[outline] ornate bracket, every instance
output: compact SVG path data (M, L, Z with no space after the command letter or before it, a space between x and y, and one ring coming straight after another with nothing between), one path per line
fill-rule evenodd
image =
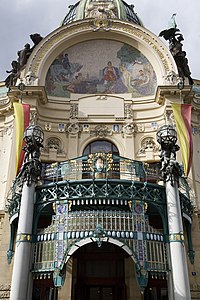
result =
M93 236L97 243L98 247L101 247L103 240L103 239L106 235L105 231L104 231L102 226L99 224L98 223L93 234Z

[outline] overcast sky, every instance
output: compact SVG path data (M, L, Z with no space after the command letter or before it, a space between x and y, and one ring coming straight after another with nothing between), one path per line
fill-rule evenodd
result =
M7 77L6 71L11 69L10 62L17 59L17 51L23 48L26 43L32 44L29 35L33 33L39 33L44 37L49 33L58 27L68 11L68 5L76 3L76 1L62 0L0 0L0 81ZM157 35L163 30L167 28L168 21L173 13L177 13L176 19L177 25L184 37L183 47L187 54L192 77L196 79L200 79L200 20L199 16L200 8L200 0L128 0L127 3L135 5L135 11L144 23L144 26Z

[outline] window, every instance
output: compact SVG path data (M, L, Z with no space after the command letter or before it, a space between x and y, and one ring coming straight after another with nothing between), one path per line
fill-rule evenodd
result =
M115 155L119 155L119 152L116 146L112 143L108 141L104 140L97 140L87 145L83 152L83 155L89 155L91 153L95 153L99 152L106 153L111 153Z

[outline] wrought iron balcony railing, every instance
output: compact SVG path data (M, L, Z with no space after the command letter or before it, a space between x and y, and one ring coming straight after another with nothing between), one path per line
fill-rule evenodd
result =
M113 193L118 193L119 205L124 198L120 197L120 193L129 197L132 189L135 188L134 183L143 184L148 182L156 184L156 183L160 183L160 176L159 171L160 167L159 163L147 165L141 162L121 157L107 153L96 153L62 162L49 164L43 162L43 166L40 184L37 188L40 200L42 196L43 202L49 199L48 197L56 199L57 196L66 198L69 192L76 200L78 205L80 201L83 201L83 195L86 196L85 204L89 203L86 194L87 190L91 191L92 188L95 196L95 190L102 194L101 199L104 195L108 198L105 190L112 189ZM10 217L11 218L18 213L20 206L21 193L22 183L18 177L17 177L13 184L8 200L8 204L7 206ZM182 205L183 208L191 217L193 208L190 198L190 188L185 178L181 177L180 179L179 188L181 193ZM153 191L150 193L155 193L155 185L149 188ZM141 186L139 189L146 192L150 191ZM110 185L111 182L116 183L114 188ZM76 187L70 183L77 182ZM131 186L126 185L125 182L129 182ZM158 184L156 189L160 191ZM105 201L109 202L109 199Z
M61 181L66 180L95 179L122 179L139 181L142 180L146 180L147 173L142 162L137 161L128 159L110 154L104 153L96 153L81 157L67 161L62 162L58 163L48 164L43 164L42 180L44 183ZM148 174L153 178L158 179L158 174L151 169Z

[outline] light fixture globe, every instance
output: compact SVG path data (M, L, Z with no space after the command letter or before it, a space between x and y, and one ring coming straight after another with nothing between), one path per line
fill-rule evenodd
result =
M30 143L34 142L38 144L39 145L41 145L44 139L44 135L43 131L41 127L37 125L29 125L31 126L27 127L24 133L24 140L27 144Z
M157 141L161 146L163 145L168 146L172 146L176 144L177 140L177 135L176 131L173 126L169 125L162 125L158 130L156 135L157 139Z

